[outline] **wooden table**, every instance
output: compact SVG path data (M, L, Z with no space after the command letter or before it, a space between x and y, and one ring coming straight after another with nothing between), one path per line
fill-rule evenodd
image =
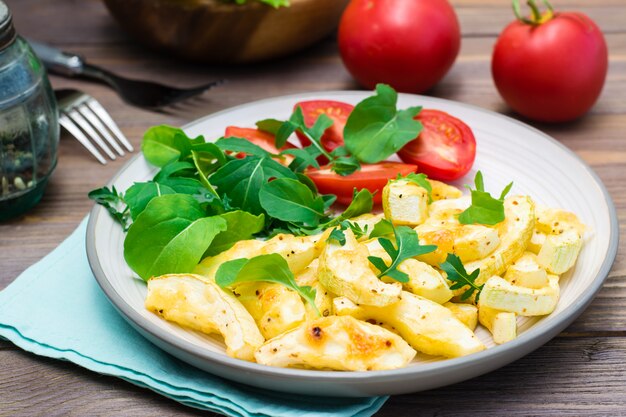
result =
M186 64L140 47L120 31L98 0L5 0L13 11L17 32L87 56L90 61L125 75L171 82L186 86L224 77L231 82L204 96L163 113L148 112L125 105L111 90L101 85L52 77L54 87L76 87L91 93L104 105L138 149L143 130L154 124L181 125L206 114L254 100L303 91L358 88L342 66L333 38L292 57L271 63L233 68ZM490 374L442 389L391 398L380 412L380 416L423 415L626 415L626 250L622 245L615 264L601 292L584 314L561 335L525 358ZM79 416L208 415L112 377L98 375L71 364L27 354L8 342L0 342L0 416ZM626 6L625 0L553 0L558 8L582 10L595 20L605 32L610 52L610 68L603 94L591 113L576 122L557 126L535 125L578 153L597 171L612 195L618 211L622 234L626 228ZM52 250L75 228L93 205L86 197L88 191L102 185L125 163L123 159L101 166L70 137L61 138L59 164L40 205L22 217L0 226L0 290L13 281L22 271ZM489 71L491 49L500 30L513 18L507 0L454 0L463 33L462 51L452 71L430 94L508 113L493 85Z

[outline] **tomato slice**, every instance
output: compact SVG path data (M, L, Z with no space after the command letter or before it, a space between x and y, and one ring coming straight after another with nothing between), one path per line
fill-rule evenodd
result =
M434 179L448 181L455 180L465 175L471 168L475 159L476 151L476 141L471 129L462 121L444 112L436 110L423 110L415 117L423 123L423 130L417 138L406 145L397 153L403 162L419 165L419 171Z
M302 109L305 123L308 127L312 127L321 114L325 114L333 121L333 125L327 129L321 139L322 146L329 152L344 144L343 130L348 118L354 107L354 106L347 103L328 100L314 100L310 101L304 101L296 103L294 109L298 107ZM309 139L297 131L297 135L303 147L310 145Z
M347 176L343 176L331 171L329 166L323 166L319 169L310 169L305 173L315 184L321 194L333 194L337 195L337 202L346 205L352 201L353 193L354 188L361 189L365 188L374 193L374 203L379 204L382 198L382 190L389 179L397 177L397 174L406 175L417 170L417 166L398 162L382 162L377 164L363 165L361 169Z
M265 150L271 153L276 154L282 150L295 148L295 146L287 142L280 150L276 148L274 135L254 128L244 128L232 126L227 126L224 137L233 137L244 138L255 144ZM243 155L237 155L237 157L243 157Z

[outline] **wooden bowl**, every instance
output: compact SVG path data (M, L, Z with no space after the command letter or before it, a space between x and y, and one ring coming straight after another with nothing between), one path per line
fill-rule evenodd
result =
M192 60L214 63L244 63L264 60L288 54L311 45L331 33L336 27L340 17L349 0L291 0L291 6L276 9L253 0L244 5L238 5L217 0L103 0L111 13L124 29L149 46L163 49Z

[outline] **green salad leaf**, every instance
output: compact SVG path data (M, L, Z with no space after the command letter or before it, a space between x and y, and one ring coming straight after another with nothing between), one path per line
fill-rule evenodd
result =
M270 156L270 153L259 146L253 143L246 139L242 138L232 137L226 138L221 138L216 141L215 144L218 147L223 151L240 152L250 155L261 157Z
M366 189L362 189L358 191L355 187L353 194L353 198L352 201L348 207L336 218L336 222L356 217L361 215L367 213L371 212L373 208L373 196L371 192Z
M249 282L271 282L280 284L295 291L317 311L315 300L316 290L308 286L298 286L292 273L285 259L277 253L257 256L249 259L244 258L228 261L222 264L217 270L215 279L217 284L222 288L231 287L237 284Z
M390 235L394 233L394 227L390 220L385 219L381 219L379 222L374 225L374 227L369 235L370 238L380 237Z
M173 161L176 161L189 155L191 151L191 144L189 139L181 129L166 125L162 125L149 128L144 135L141 147L144 157L154 166L162 167Z
M218 234L226 230L227 224L225 220L218 216L206 217L198 201L189 195L181 194L171 194L160 196L152 199L130 227L124 243L124 257L128 265L144 280L168 273L191 273L201 259L204 253Z
M245 158L232 160L217 170L210 178L211 183L217 187L218 194L222 197L227 196L230 200L232 206L256 215L264 213L259 197L262 186L271 179L288 178L296 180L299 179L294 172L270 158L254 156L249 156Z
M218 216L226 221L226 229L215 236L209 247L204 253L203 258L209 256L214 256L232 247L236 242L253 238L255 234L260 232L264 229L265 223L265 216L262 214L256 216L244 211L238 210L222 213Z
M369 97L357 104L348 119L344 129L344 139L347 150L360 161L367 163L375 163L385 160L419 135L422 129L422 124L413 118L421 111L421 107L413 107L403 110L397 110L397 92L389 86L384 84L377 84L376 89L376 95Z
M447 274L447 279L455 284L449 286L451 290L461 289L468 285L469 287L461 296L461 300L467 300L476 291L477 291L475 299L477 303L484 285L477 285L475 282L480 273L480 269L476 269L470 275L465 269L459 257L453 254L448 254L445 263L440 264L440 268Z
M166 185L160 184L157 182L143 182L141 183L136 183L129 187L125 194L125 200L130 210L131 217L134 221L153 198L163 195L177 193L174 189Z
M509 183L502 192L499 199L495 199L489 193L485 191L482 173L478 171L475 177L475 183L476 189L472 191L471 187L467 186L471 193L471 198L472 202L471 206L461 213L459 217L459 222L463 224L476 224L495 225L505 220L504 199L513 186L513 182Z
M405 260L413 257L432 252L438 247L434 245L420 245L417 233L414 229L406 226L399 226L394 229L395 237L395 246L388 238L378 238L378 242L392 259L392 263L388 266L382 258L373 256L368 256L368 260L380 271L378 277L387 276L397 281L404 283L408 282L409 278L407 274L398 270L397 267Z
M310 188L304 184L296 180L287 178L279 178L264 184L260 190L259 197L261 206L267 213L270 216L280 220L300 223L306 226L317 226L324 215L325 208L322 197L314 195Z

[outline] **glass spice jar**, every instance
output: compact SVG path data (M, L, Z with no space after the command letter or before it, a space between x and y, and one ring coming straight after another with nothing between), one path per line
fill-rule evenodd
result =
M59 135L58 115L55 98L43 66L26 41L16 35L13 25L11 15L5 3L0 0L0 221L19 215L38 203L41 198L48 179L56 164Z

